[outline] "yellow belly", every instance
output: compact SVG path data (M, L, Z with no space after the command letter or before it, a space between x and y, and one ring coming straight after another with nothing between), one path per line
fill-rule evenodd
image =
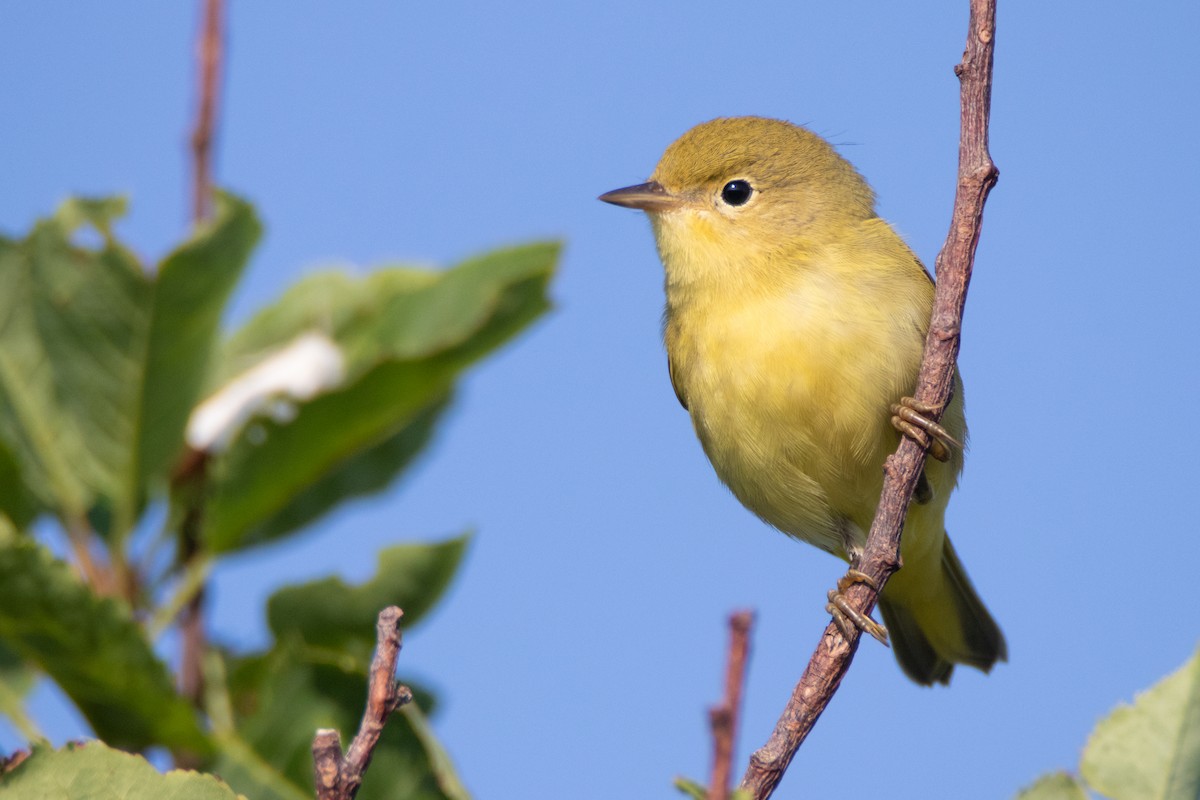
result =
M687 402L696 432L719 477L749 509L780 530L845 558L847 547L861 547L880 494L883 458L895 449L899 437L890 424L890 404L913 389L922 343L918 332L897 330L888 324L886 312L864 320L845 315L817 285L771 296L721 297L719 303L704 303L700 297L668 311L666 338L675 378Z

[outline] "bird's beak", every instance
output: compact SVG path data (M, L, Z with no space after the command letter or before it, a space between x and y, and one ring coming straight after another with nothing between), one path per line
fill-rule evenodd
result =
M616 205L651 212L665 211L675 209L682 205L682 199L664 189L662 185L654 181L631 186L610 191L599 196L599 200Z

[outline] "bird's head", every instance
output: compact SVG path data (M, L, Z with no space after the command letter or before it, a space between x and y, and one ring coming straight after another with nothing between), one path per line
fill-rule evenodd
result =
M819 242L849 222L874 216L874 194L863 178L824 139L802 127L783 121L757 117L719 118L694 127L669 146L648 182L601 194L601 201L648 212L669 278L703 278L700 273L774 261L773 255Z

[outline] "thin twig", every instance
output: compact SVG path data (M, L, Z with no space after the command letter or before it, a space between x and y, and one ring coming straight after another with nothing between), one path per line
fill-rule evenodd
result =
M319 729L312 741L317 800L353 800L358 790L387 720L393 711L412 700L412 692L395 681L394 673L402 642L399 624L404 612L398 607L390 606L381 611L377 620L377 647L370 667L367 705L358 731L344 757L338 732L331 729Z
M970 0L969 30L963 60L955 69L961 83L961 123L958 181L950 231L936 262L937 286L931 323L915 397L942 410L950 396L959 346L962 314L980 231L984 203L999 174L987 150L995 26L995 0ZM753 755L741 784L757 800L771 796L797 750L836 691L849 666L861 635L856 630L848 641L832 622L826 629L817 648L767 743ZM872 577L881 589L899 565L900 537L909 499L916 486L926 454L920 445L905 436L898 449L884 464L884 483L880 501L858 569ZM855 583L844 593L851 606L867 615L875 606L878 593L865 583Z
M753 612L741 611L731 615L729 619L730 639L723 701L710 709L710 722L714 739L714 754L712 774L709 786L709 800L728 800L729 788L738 723L741 707L741 694L744 683L749 647L750 633L753 622Z
M156 609L146 625L146 632L151 641L156 639L183 614L185 610L207 583L216 560L210 555L198 554L182 564L182 573L169 598Z
M154 618L151 625L153 635L160 633L159 625L168 625L177 619L181 645L179 676L180 693L198 708L203 709L206 691L203 666L207 647L205 623L205 595L212 557L204 552L201 544L208 479L207 459L184 458L184 465L177 466L171 475L171 493L184 510L178 529L176 567L181 570L180 590ZM176 753L176 767L194 768L199 764L186 754Z
M204 616L207 582L201 582L192 588L190 597L178 615L181 640L181 654L179 672L180 693L198 708L203 708L204 687L203 682L203 662L207 644ZM194 572L193 563L202 557L200 550L200 542L203 513L203 504L197 503L187 508L180 526L180 562L184 567L185 574Z
M191 139L193 162L193 218L197 222L207 219L211 213L212 179L212 152L216 129L217 97L223 53L222 38L222 0L205 0L203 27L197 47L200 79L199 98L196 120Z
M193 218L197 224L208 218L211 212L212 179L211 174L212 148L216 123L217 89L223 52L222 41L222 0L204 0L203 22L197 46L199 82L199 106L191 140L193 163ZM204 693L202 665L207 644L205 625L206 585L200 584L180 614L181 652L180 677L181 693L198 706L202 705ZM202 504L198 503L189 509L180 531L180 563L189 564L199 556ZM197 484L202 488L206 477L201 474Z
M80 571L84 579L97 595L106 596L114 594L113 579L107 568L96 560L91 549L91 544L94 534L86 519L71 517L65 527L69 543Z

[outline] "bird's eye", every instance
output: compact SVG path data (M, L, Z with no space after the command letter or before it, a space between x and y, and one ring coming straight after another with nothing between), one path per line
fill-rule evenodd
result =
M738 179L729 182L724 186L721 192L721 198L727 205L734 206L741 206L748 202L752 195L754 190L748 181L742 179Z

